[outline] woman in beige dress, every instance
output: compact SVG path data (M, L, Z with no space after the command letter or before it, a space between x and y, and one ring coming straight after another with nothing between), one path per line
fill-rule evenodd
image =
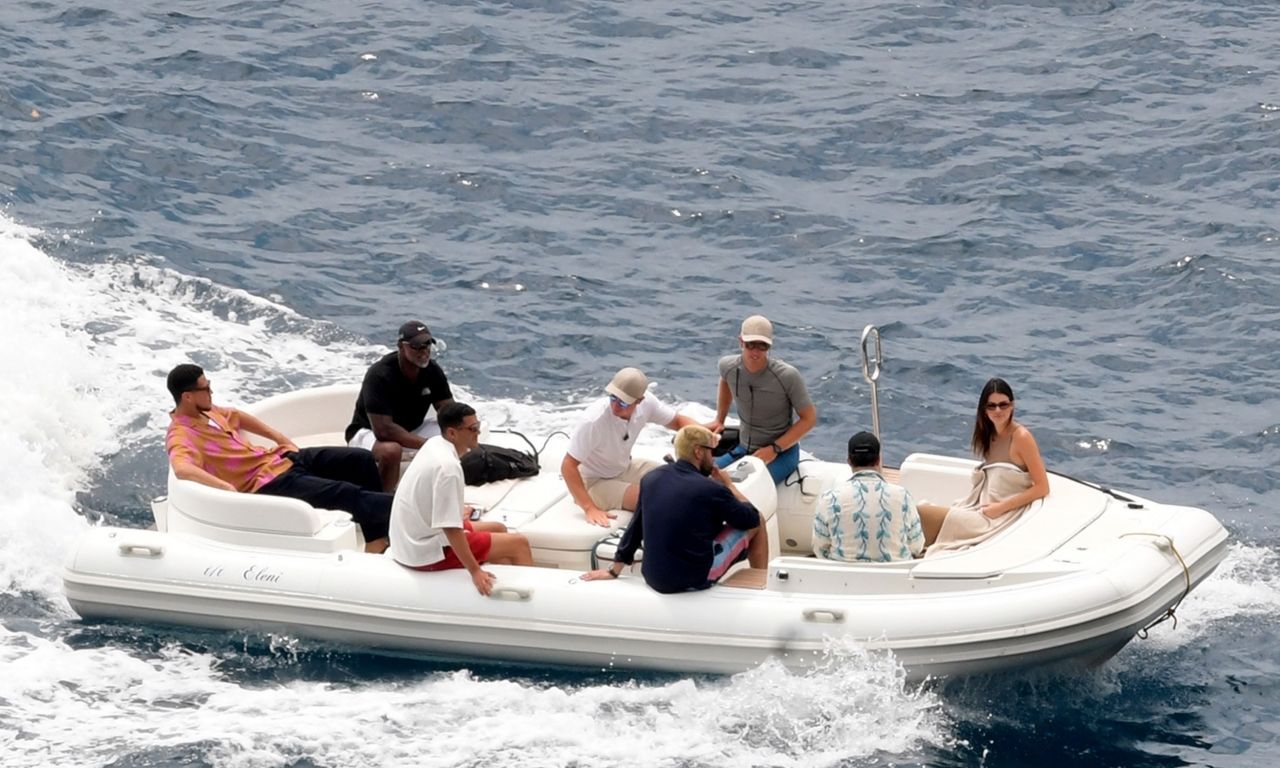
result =
M949 507L923 502L918 506L927 547L926 556L963 549L984 541L1017 519L1033 502L1046 496L1050 490L1046 470L1035 440L1030 431L1014 419L1014 394L1008 383L1001 378L992 378L985 384L979 401L971 443L974 453L982 457L983 463L973 471L973 487L968 496L955 502Z

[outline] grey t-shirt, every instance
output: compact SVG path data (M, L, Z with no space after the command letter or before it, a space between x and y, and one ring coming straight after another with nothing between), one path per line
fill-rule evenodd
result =
M770 358L766 367L758 373L750 373L743 364L741 354L723 356L718 363L720 377L726 381L733 395L741 425L740 441L752 451L776 441L793 423L793 413L806 409L812 405L803 379L794 367L780 360Z

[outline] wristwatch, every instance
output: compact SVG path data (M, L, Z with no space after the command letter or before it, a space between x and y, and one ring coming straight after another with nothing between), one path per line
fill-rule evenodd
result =
M781 448L779 444L775 441L770 444L770 445L777 455L785 451Z

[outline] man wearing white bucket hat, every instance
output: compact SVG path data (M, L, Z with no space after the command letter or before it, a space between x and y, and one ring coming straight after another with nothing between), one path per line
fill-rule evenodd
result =
M799 462L799 441L817 423L817 411L808 394L803 378L794 367L780 360L769 358L774 336L772 323L764 316L754 315L743 321L738 341L741 348L740 354L721 357L718 365L720 377L715 421L709 426L715 432L721 432L731 404L735 403L741 424L739 445L718 459L717 464L723 467L748 454L758 457L766 464L775 483L780 483L797 469Z
M608 396L591 404L573 434L561 467L561 473L574 500L583 510L588 521L605 528L616 515L608 510L634 510L639 488L638 483L645 474L658 466L656 462L631 458L631 450L639 434L648 423L657 423L674 430L697 421L677 413L674 408L648 395L648 379L639 369L628 367L619 370L605 388Z

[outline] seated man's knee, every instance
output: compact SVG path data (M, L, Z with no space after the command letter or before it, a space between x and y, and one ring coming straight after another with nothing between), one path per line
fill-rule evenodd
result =
M493 533L492 540L491 559L512 564L532 564L531 549L527 537L518 533Z
M634 511L638 503L640 488L639 484L629 484L626 488L623 494L622 503L622 509L629 511Z
M500 536L505 545L517 549L521 547L528 548L528 539L524 534L518 533L505 532L497 535Z
M603 487L599 484L595 484L587 490L587 494L591 501L598 507L602 509L610 509L610 500L605 492Z
M506 535L513 550L516 554L528 557L532 551L527 536L520 533L510 533Z
M372 450L373 457L379 465L398 463L402 460L403 452L403 448L400 443L385 441L376 442Z

